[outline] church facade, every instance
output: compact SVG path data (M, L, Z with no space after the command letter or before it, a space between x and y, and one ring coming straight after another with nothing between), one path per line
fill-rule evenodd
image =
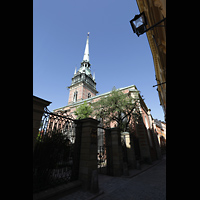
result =
M56 113L61 114L66 113L75 118L74 112L78 106L84 103L85 100L88 103L97 102L100 98L104 98L111 93L111 91L97 96L98 92L96 89L95 74L92 75L91 70L91 65L89 59L89 32L87 35L87 39L84 53L83 60L79 69L75 69L74 75L72 79L71 85L69 87L69 94L68 105L57 109L52 110ZM141 157L146 158L151 161L155 160L160 158L161 154L160 152L158 140L153 127L153 118L150 112L151 110L147 107L138 90L135 85L125 87L117 89L123 92L123 93L128 94L135 98L139 99L139 104L140 112L142 116L142 121L140 125L136 129L137 133L135 135L138 137ZM113 126L114 128L114 123Z

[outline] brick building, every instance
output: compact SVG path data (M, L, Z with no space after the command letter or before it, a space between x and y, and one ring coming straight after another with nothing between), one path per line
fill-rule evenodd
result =
M147 32L146 33L153 58L155 71L155 78L157 82L157 89L161 106L163 107L165 122L166 120L166 20L159 25L160 26L155 27ZM136 0L140 13L144 12L147 19L148 24L147 27L148 28L152 26L163 19L166 18L166 0Z
M165 152L166 146L166 123L157 119L154 119L154 124L153 122L154 127L154 131L157 135L159 143L159 145L161 148L162 152Z
M66 113L76 118L74 112L78 106L85 102L90 103L98 101L100 98L105 97L112 92L108 92L97 96L98 91L96 89L95 74L91 75L91 65L89 59L89 32L87 38L83 60L80 67L78 71L75 68L74 76L73 76L71 85L69 87L69 94L68 105L54 110L55 113L61 114ZM155 134L153 126L153 118L151 115L150 110L146 105L135 85L128 86L118 89L119 90L126 94L128 94L135 98L139 99L139 104L140 112L142 115L142 119L139 123L138 121L135 135L136 137L134 141L134 146L138 146L135 153L139 152L140 158L144 160L146 159L150 162L154 160L159 159L161 155L159 147L157 135Z

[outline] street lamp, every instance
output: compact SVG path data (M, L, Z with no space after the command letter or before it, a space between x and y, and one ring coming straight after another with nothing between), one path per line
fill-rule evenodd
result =
M155 24L147 29L146 27L147 23L147 20L144 12L140 13L139 15L135 15L135 16L131 21L130 19L130 23L134 33L135 33L139 36L138 37L149 30L153 28L165 20L167 18L164 18L160 21Z
M137 34L138 36L144 33L146 29L147 22L144 12L140 13L142 14L136 15L135 16L132 20L130 20L131 27L132 25L133 32Z

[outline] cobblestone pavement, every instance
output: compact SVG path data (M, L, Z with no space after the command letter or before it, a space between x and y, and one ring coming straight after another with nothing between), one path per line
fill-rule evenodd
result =
M106 182L104 187L104 194L94 199L97 200L124 200L122 199L131 200L165 200L166 198L166 160L164 157L163 159L160 163L156 165L144 172L136 176L129 179L119 178L114 182ZM105 191L105 190L107 187L107 191ZM110 191L108 191L109 188Z
M166 200L166 160L165 155L162 160L157 165L153 166L140 174L135 176L131 178L125 177L114 177L102 175L99 175L99 189L104 193L96 197L95 195L88 192L81 190L76 191L78 192L73 193L58 199L61 200L69 200L67 199L74 200L86 200L90 199L101 200L125 200L123 199L130 200Z

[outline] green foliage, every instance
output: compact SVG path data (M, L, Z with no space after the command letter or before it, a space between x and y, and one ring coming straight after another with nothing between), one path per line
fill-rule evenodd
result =
M85 101L84 103L77 108L75 112L74 112L77 117L77 119L82 119L87 118L92 114L92 110L93 111L91 106L86 104L88 103Z
M97 119L102 119L104 128L105 127L110 127L111 122L117 122L117 127L122 131L126 131L127 128L132 117L136 118L137 115L138 117L139 111L136 100L134 100L131 96L113 88L112 92L107 97L103 97L98 101L92 104L94 111L93 116L96 116Z

